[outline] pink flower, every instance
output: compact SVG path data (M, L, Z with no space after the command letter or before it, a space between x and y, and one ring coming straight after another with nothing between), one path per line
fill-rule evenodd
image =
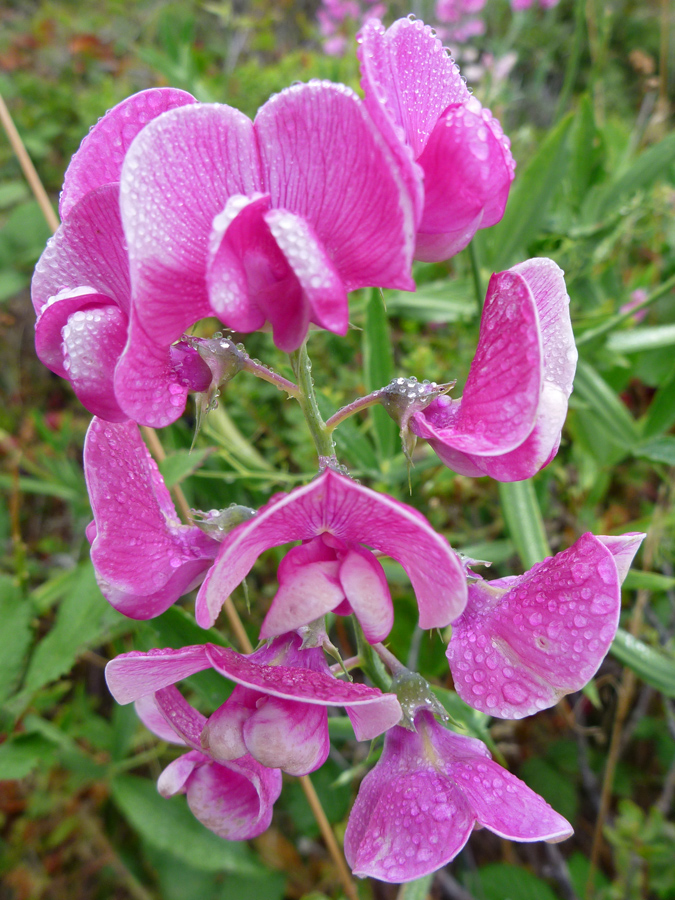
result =
M200 582L218 551L219 543L197 527L181 524L166 486L141 437L138 427L133 422L112 423L94 417L87 433L84 450L84 469L94 520L87 529L87 536L92 543L91 556L99 586L106 599L123 614L136 619L145 619L157 616Z
M427 25L406 18L396 21L387 31L377 19L369 20L359 35L359 55L366 106L399 163L402 176L415 205L417 235L415 253L417 259L428 261L444 260L465 248L477 230L497 223L503 214L515 168L508 141L496 119L469 93L456 66Z
M488 750L481 741L452 733L436 722L431 713L420 710L415 719L416 732L397 726L387 732L381 758L362 783L350 816L345 836L345 856L355 875L396 883L411 881L439 869L453 859L466 843L474 827L486 827L503 838L519 841L560 841L573 834L569 823L520 780L492 761Z
M463 396L457 400L442 396L411 416L411 431L429 442L442 461L456 472L469 476L488 475L500 481L516 481L529 478L550 462L558 448L574 378L577 356L568 308L569 298L566 292L562 270L551 260L536 257L491 277L483 312L478 346L467 380Z
M485 31L485 22L475 14L482 12L485 5L485 0L437 0L435 10L435 18L446 25L443 29L443 37L458 43L463 43L475 36L483 35Z
M135 135L153 119L168 110L195 102L188 93L172 89L151 89L129 98L109 112L92 129L73 158L65 176L59 208L64 221L48 244L37 265L32 284L32 299L38 317L36 324L36 352L41 361L57 374L69 380L78 398L89 411L111 421L124 421L127 417L116 400L113 387L114 369L126 343L130 304L129 265L119 208L119 181L124 156ZM175 366L169 366L166 378L169 387L182 378ZM190 387L199 391L200 379L209 376L208 367L202 367Z
M280 574L281 587L263 626L263 634L274 635L285 621L286 631L307 624L346 601L368 629L381 633L390 619L390 599L378 571L376 561L362 543L399 561L408 574L417 597L421 628L443 627L459 615L466 604L466 582L461 562L444 538L438 535L419 512L381 493L375 492L328 468L310 484L273 498L254 518L233 530L224 540L216 560L200 590L196 605L197 622L204 628L213 624L225 599L246 576L261 553L274 546L298 540L312 543L298 550Z
M320 648L302 649L298 634L286 634L247 656L213 645L184 647L179 650L156 650L145 653L132 652L118 656L105 667L108 686L117 701L124 704L154 693L156 705L175 729L184 721L195 721L192 708L171 685L195 672L211 667L237 685L228 700L207 719L199 715L199 730L193 729L192 746L220 763L240 759L248 754L260 764L301 776L321 767L330 749L326 706L345 706L358 740L371 740L400 721L401 709L395 694L386 694L362 684L341 681L332 675Z
M226 326L245 333L270 324L277 347L290 352L300 346L311 322L341 335L348 327L347 291L373 285L413 289L410 273L413 235L412 209L397 168L356 94L344 86L316 81L291 87L270 99L259 111L254 123L236 109L220 104L195 104L168 111L141 130L125 157L121 179L121 214L129 250L132 295L128 343L115 372L116 400L132 419L158 427L175 420L183 409L187 390L178 385L166 389L171 344L199 318L216 314Z
M632 533L617 537L595 536L586 532L569 549L539 563L521 576L503 578L489 582L479 579L469 585L469 599L465 611L452 625L452 636L447 653L457 692L471 706L491 715L506 718L521 718L553 705L564 695L581 689L594 675L608 650L618 625L621 601L620 586L645 535Z
M222 838L229 840L246 840L257 836L266 830L271 822L274 802L278 799L282 786L281 772L262 765L249 756L226 762L217 762L199 748L199 735L206 719L183 700L175 689L166 689L167 699L162 705L150 693L136 702L136 711L145 725L162 740L194 748L169 764L159 777L157 786L160 794L167 798L179 793L186 794L188 806L199 821ZM170 694L174 690L180 700Z

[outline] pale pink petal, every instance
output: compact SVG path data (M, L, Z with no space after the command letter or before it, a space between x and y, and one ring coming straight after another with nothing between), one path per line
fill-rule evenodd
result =
M89 131L71 161L65 174L59 205L60 216L64 220L80 199L102 185L120 181L120 175L125 155L137 133L152 120L167 110L196 102L195 98L183 91L173 88L154 88L132 95L107 112Z
M103 309L107 307L119 308L105 295L98 293L91 287L81 286L76 288L66 288L49 299L42 307L38 314L35 326L36 332L35 346L37 355L41 362L57 375L67 379L68 375L63 363L63 341L62 330L66 326L71 315L83 309Z
M159 777L157 784L158 793L165 798L171 797L178 793L185 793L187 783L194 770L209 760L203 755L194 750L179 757L167 766Z
M415 259L425 262L445 260L458 253L468 245L475 233L481 226L483 215L482 209L468 224L453 230L442 233L424 233L418 232L416 238Z
M534 298L525 279L510 270L491 277L482 317L479 342L460 403L441 396L422 412L415 413L411 418L413 431L435 446L436 442L471 455L491 455L505 453L520 445L530 434L535 424L542 387L543 371L542 349Z
M134 704L135 712L143 724L148 729L161 739L170 743L185 746L185 742L179 737L175 731L169 724L157 705L154 694L147 694L135 701Z
M91 555L98 583L104 595L118 610L133 618L150 618L160 614L199 582L210 565L219 545L197 527L181 524L162 478L141 437L137 426L133 422L110 423L94 418L87 433L84 452L85 475L96 526L96 535L92 544Z
M208 828L226 840L243 840L256 837L268 828L271 822L274 803L281 791L282 784L280 770L268 769L249 757L243 759L222 764L209 761L198 767L188 780L186 793L189 807L197 819Z
M400 704L394 694L384 694L382 702L376 704L347 706L345 710L352 724L356 740L360 741L371 740L378 736L399 723L402 716Z
M157 706L167 722L186 745L197 751L201 752L200 736L207 719L186 701L175 686L170 685L157 691L154 695Z
M345 598L344 591L337 576L338 563L335 561L310 563L299 569L290 577L285 577L279 572L279 588L261 627L259 639L265 639L292 631L317 619L336 608Z
M243 726L244 742L249 753L262 764L271 768L278 768L291 775L298 776L308 774L324 764L330 749L326 709L305 703L299 703L274 697L267 697L258 702L258 707L247 719Z
M108 298L127 313L129 309L130 287L129 268L119 208L119 185L107 185L89 194L72 210L68 219L62 223L47 245L36 266L31 287L32 302L38 315L51 298L65 289L72 290L85 287Z
M346 477L328 469L310 484L275 499L260 510L254 518L235 529L223 542L218 558L209 573L198 595L196 609L197 620L203 628L213 624L225 599L249 572L260 553L274 546L296 540L308 540L323 534L333 535L346 542L364 543L398 560L410 577L420 609L420 628L443 627L459 615L466 602L466 584L462 564L445 539L439 536L420 513L388 496L371 490Z
M372 553L357 546L351 547L342 560L339 571L339 581L349 605L359 621L367 640L371 643L378 643L387 637L393 625L394 616L393 605L384 570Z
M125 157L121 178L121 210L129 251L133 305L129 343L119 365L115 384L119 403L129 416L152 425L162 425L179 417L183 404L172 404L167 391L161 398L161 364L168 358L170 345L192 324L210 312L206 279L208 245L215 216L219 214L232 194L250 194L260 189L258 156L251 121L243 114L225 105L189 105L170 111L150 123L139 134ZM144 352L152 355L152 368L147 380L147 389L155 394L151 416L142 401L145 376L142 364Z
M520 718L552 705L563 696L584 686L594 674L608 650L617 628L620 609L620 578L612 554L598 538L587 532L569 549L545 560L508 585L479 581L469 587L469 602L462 616L453 623L452 637L447 653L457 692L470 705L488 714L505 718Z
M647 535L643 533L627 533L619 536L605 536L601 535L597 538L609 549L613 556L618 571L620 582L623 583L634 558L642 542Z
M196 645L175 649L155 649L147 652L133 651L118 656L108 663L105 670L106 682L111 693L118 703L125 704L154 693L191 675L210 667L210 662L204 645Z
M243 724L256 708L256 704L260 697L259 693L236 685L228 700L212 713L202 730L201 741L203 749L213 759L219 761L229 761L246 755L247 751L243 736Z
M415 224L411 201L395 162L355 93L343 85L314 81L307 84L296 85L272 97L258 112L255 123L265 188L270 193L273 206L300 216L309 223L317 240L332 261L347 291L367 286L413 289L415 285L410 276Z

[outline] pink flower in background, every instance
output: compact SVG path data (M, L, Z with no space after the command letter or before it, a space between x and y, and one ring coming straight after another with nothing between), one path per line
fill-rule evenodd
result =
M491 277L482 316L479 342L462 397L456 401L442 395L423 410L413 414L410 420L411 431L428 441L444 463L455 471L468 476L488 475L500 481L516 481L529 478L550 462L557 451L575 374L577 355L569 314L569 302L562 271L552 260L536 257Z
M485 827L506 839L529 842L543 840L555 843L572 835L571 825L520 780L492 761L486 746L481 741L453 733L437 723L431 713L421 709L414 718L416 732L397 725L386 733L383 754L375 766L362 781L345 833L345 856L355 875L397 883L411 881L439 869L455 857L464 846L474 828Z
M179 384L166 388L171 346L197 319L214 314L226 325L242 333L257 330L270 323L277 347L288 352L299 348L311 323L343 335L348 327L347 292L363 286L414 288L410 273L414 225L410 201L396 166L355 93L342 85L316 81L291 87L270 99L259 111L254 122L235 109L221 104L196 104L169 111L143 128L126 155L122 171L121 201L122 219L129 250L132 295L128 343L115 372L115 390L118 402L131 419L155 426L164 426L182 414L187 390Z
M224 602L251 569L258 556L269 548L294 541L311 542L296 549L292 562L280 570L280 590L262 626L265 636L300 627L341 606L346 601L371 637L382 634L392 623L391 599L378 570L377 562L365 545L396 559L408 573L418 601L420 628L444 627L460 614L466 603L466 581L463 566L445 538L438 534L418 511L328 468L308 485L275 497L250 520L233 530L224 540L216 560L197 596L196 619L203 628L212 626Z
M194 816L208 828L226 840L246 840L257 836L266 830L271 822L274 804L281 792L282 780L280 769L267 768L249 756L226 762L217 762L200 748L199 737L206 718L183 700L175 689L166 689L165 702L161 705L152 694L147 694L136 703L136 710L142 722L156 735L166 741L192 748L167 766L158 779L157 787L160 794L167 798L181 793L186 795L188 805Z
M471 706L490 715L505 718L521 718L553 705L564 695L579 690L592 678L606 654L617 630L621 603L621 584L645 535L632 533L616 537L595 536L586 532L569 549L544 560L522 575L489 581L478 579L469 585L469 599L464 613L452 623L452 635L447 654L457 693Z
M367 109L399 163L402 176L415 205L417 235L415 257L424 261L445 260L466 247L477 230L496 224L503 215L515 169L509 143L498 122L468 91L458 69L430 28L419 20L399 19L387 30L376 18L369 21L360 32L358 52Z
M182 525L166 486L141 437L138 427L133 422L113 423L94 418L87 433L84 450L84 469L94 520L87 529L87 535L92 544L91 557L100 589L108 601L123 614L135 619L147 619L159 615L202 580L218 551L219 543L196 526Z
M41 361L57 374L69 380L78 398L89 411L111 421L123 421L126 417L116 400L113 387L114 368L126 344L130 303L129 266L119 208L119 180L124 156L134 137L153 119L165 111L195 102L189 94L169 87L141 92L127 99L105 115L91 130L74 156L65 175L59 210L64 220L38 261L32 283L32 298L36 313L36 352ZM167 380L171 385L179 377L173 369L168 369Z
M443 27L436 29L439 37L458 43L464 43L485 33L486 27L484 20L478 15L484 9L486 0L437 0L435 8L435 20L441 23Z
M322 45L325 53L332 56L342 56L350 44L355 30L369 18L384 16L387 7L378 0L365 0L364 5L358 0L323 0L316 16L320 32L324 39Z
M344 706L352 723L357 740L371 740L397 723L402 715L397 697L362 684L339 681L330 671L321 648L302 649L300 636L286 633L248 656L214 645L184 647L179 650L154 650L147 653L132 652L118 656L105 667L108 688L119 703L128 703L154 693L156 706L175 728L183 721L194 721L194 710L171 685L191 674L211 667L237 685L228 700L207 719L199 715L200 731L195 730L192 746L219 762L242 759L248 754L261 764L296 775L306 774L320 767L327 757L330 748L326 707Z
M619 311L622 313L627 313L639 306L648 298L648 292L643 288L637 288L631 292L630 299L629 301L621 306ZM638 323L644 320L647 314L647 309L641 309L633 314L633 320Z

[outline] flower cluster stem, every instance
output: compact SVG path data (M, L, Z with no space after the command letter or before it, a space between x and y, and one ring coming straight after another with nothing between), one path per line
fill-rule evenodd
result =
M298 384L299 394L297 398L302 409L322 465L336 461L334 442L319 410L314 384L311 373L311 364L305 341L299 349L290 355L291 363Z
M329 433L333 431L336 427L349 417L362 410L376 405L381 402L381 388L371 393L356 400L340 409L335 413L326 421L325 426Z
M243 365L243 370L273 385L290 396L300 401L300 391L297 385L260 363L247 356Z

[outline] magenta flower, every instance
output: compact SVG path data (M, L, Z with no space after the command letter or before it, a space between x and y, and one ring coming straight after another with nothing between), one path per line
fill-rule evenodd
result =
M487 582L480 579L469 585L469 598L465 611L452 625L452 635L447 654L457 693L471 706L488 714L504 718L521 718L553 705L564 695L581 689L594 675L609 649L618 625L621 601L620 586L645 535L632 533L617 537L595 536L586 532L569 549L544 560L522 575Z
M148 425L163 426L176 419L184 406L186 390L174 385L170 394L166 388L171 344L198 319L215 314L225 325L243 333L257 330L270 323L276 345L287 352L299 348L311 323L343 335L348 327L347 291L370 285L414 289L410 273L414 225L411 202L395 164L357 96L348 88L323 81L291 87L267 101L252 122L239 111L220 104L197 104L169 111L141 131L126 155L122 172L121 208L130 261L132 292L129 340L115 374L116 399L131 418Z
M246 576L261 553L274 546L297 540L314 543L298 549L280 573L281 587L262 629L265 634L274 635L285 620L288 630L310 623L346 600L370 634L381 632L390 620L390 600L374 557L360 545L365 544L397 560L407 572L417 597L421 628L444 627L461 613L466 603L466 580L461 562L444 538L438 535L418 511L384 494L375 492L328 468L312 482L287 494L277 495L250 520L236 528L224 539L220 552L197 597L196 618L203 628L214 623L225 599Z
M145 619L157 616L200 582L218 551L219 543L196 526L181 524L166 486L141 437L138 427L133 422L112 423L94 417L87 433L84 450L84 470L94 517L87 530L87 536L92 543L91 556L99 586L106 599L123 614L136 619Z
M195 102L188 93L172 89L152 89L132 96L107 113L92 129L73 158L65 176L59 208L64 221L48 244L37 265L32 284L32 298L36 313L36 349L38 357L50 369L70 382L78 398L89 411L111 421L124 421L127 417L116 400L113 387L114 369L126 343L130 304L129 265L119 208L119 181L124 155L136 134L151 120L167 110ZM191 374L188 385L197 391L210 370L198 360L195 373L180 372L174 364L167 372L169 386Z
M466 843L474 827L485 827L507 839L528 842L542 840L553 842L562 840L573 834L569 823L520 780L492 761L488 750L481 741L456 734L439 725L428 711L420 710L415 719L415 733L398 725L387 732L381 758L362 783L350 816L345 836L345 856L355 875L397 883L411 881L439 869L453 859Z
M162 704L151 693L136 702L136 710L143 723L163 740L194 748L169 764L159 777L157 786L160 794L167 798L179 793L186 794L188 806L199 821L222 838L229 840L246 840L257 836L267 829L271 822L274 802L278 799L282 786L281 772L262 765L247 755L235 761L217 762L200 749L199 736L206 718L183 700L176 688L168 688L159 693L164 695Z
M477 230L497 223L503 215L515 167L510 151L510 145L497 120L469 93L456 66L430 28L418 20L398 19L387 31L377 19L371 19L359 33L359 54L366 107L398 161L406 185L414 200L417 226L415 258L426 261L443 261L466 247Z
M467 380L463 396L456 401L444 395L411 416L410 427L415 434L428 440L442 462L458 473L471 476L488 475L500 481L517 481L531 477L551 461L558 449L576 368L577 355L569 314L569 302L562 271L553 261L536 257L491 277L483 312L478 346Z
M152 693L163 714L174 726L193 713L176 689L166 687L196 672L211 667L237 685L228 700L207 720L199 717L201 726L191 745L220 762L240 759L248 754L260 764L296 775L306 774L323 765L330 749L326 706L345 706L358 740L370 740L400 721L401 709L395 694L386 694L362 684L342 682L331 674L321 648L302 649L298 634L286 634L247 656L213 645L185 647L179 650L154 650L147 653L130 652L117 657L106 666L106 677L110 691L118 702L127 703Z

